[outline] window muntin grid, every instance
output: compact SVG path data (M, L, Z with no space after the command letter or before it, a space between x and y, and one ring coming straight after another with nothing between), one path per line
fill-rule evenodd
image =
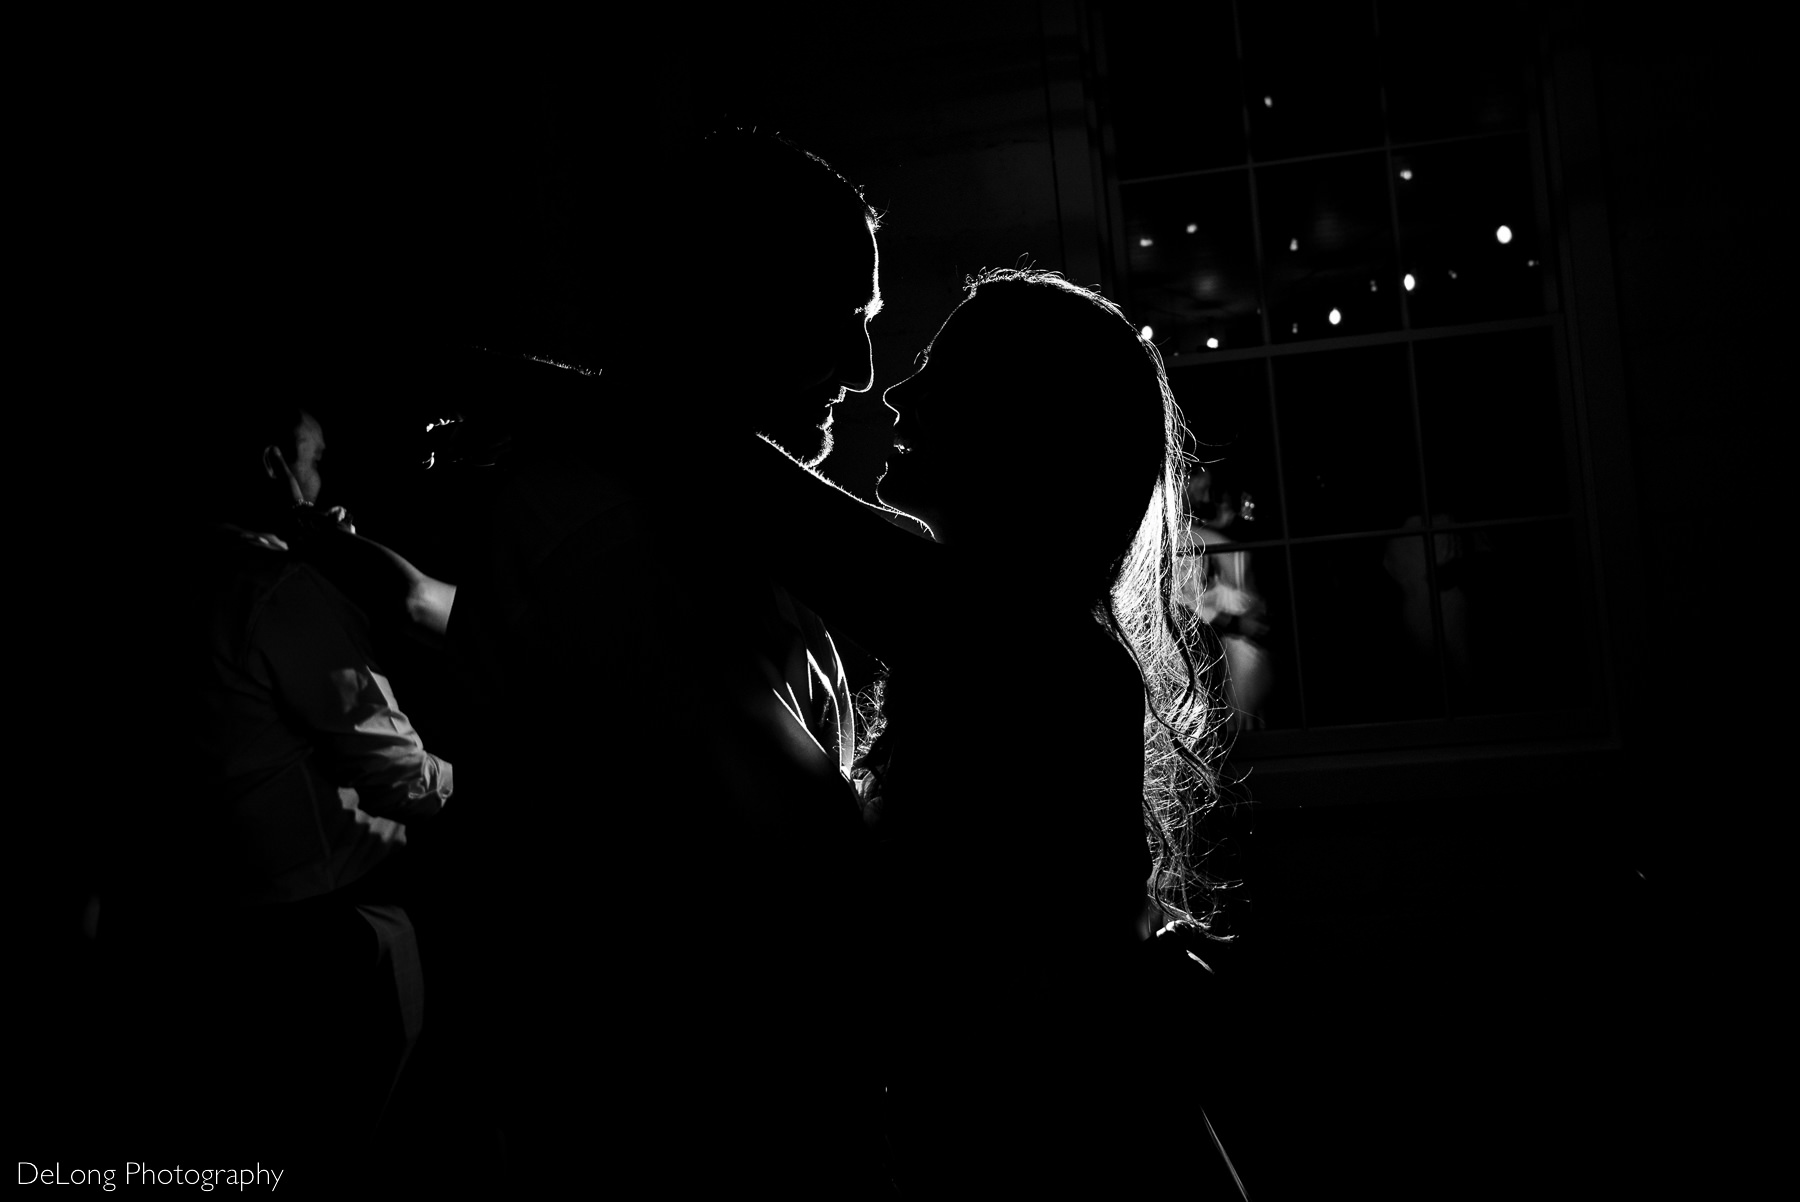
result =
M1534 109L1530 25L1509 11L1472 18L1387 0L1337 12L1328 24L1284 25L1283 6L1232 2L1184 6L1172 19L1138 6L1104 9L1099 42L1115 262L1127 309L1163 350L1177 395L1221 472L1257 482L1255 519L1207 536L1221 565L1251 563L1272 621L1261 654L1277 685L1255 725L1288 730L1427 723L1520 711L1590 711L1596 698L1580 606L1586 603L1581 530L1575 516L1568 390Z

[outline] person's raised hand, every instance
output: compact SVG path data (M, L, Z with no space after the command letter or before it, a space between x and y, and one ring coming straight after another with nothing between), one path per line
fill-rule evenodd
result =
M320 509L310 504L301 504L288 511L282 524L284 537L297 544L297 548L321 549L321 544L330 543L337 535L356 535L352 516L342 506Z
M264 450L264 464L277 489L283 494L288 505L295 509L310 508L313 503L306 499L303 488L288 463L277 447L271 446Z
M320 510L305 495L305 491L285 457L276 446L265 449L264 458L270 476L290 512L290 521L301 534L324 532L334 529L351 534L356 533L353 517L346 508L340 505Z

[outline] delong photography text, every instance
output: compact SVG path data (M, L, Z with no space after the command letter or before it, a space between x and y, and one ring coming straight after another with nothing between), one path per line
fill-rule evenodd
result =
M258 1162L252 1168L198 1168L182 1166L155 1167L143 1162L127 1161L123 1169L79 1167L64 1169L59 1160L48 1167L24 1160L17 1162L17 1184L97 1186L106 1192L115 1191L119 1185L171 1185L196 1186L204 1193L219 1187L234 1187L241 1191L250 1188L266 1188L272 1192L278 1188L284 1170L265 1168Z

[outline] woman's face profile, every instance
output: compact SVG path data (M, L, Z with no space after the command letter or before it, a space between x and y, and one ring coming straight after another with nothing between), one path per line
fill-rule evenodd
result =
M1036 481L1057 480L1056 505L1084 511L1104 502L1108 490L1136 489L1132 433L1119 433L1118 406L1142 395L1142 362L1133 333L1117 316L1108 317L1084 294L1001 281L988 284L955 309L920 357L913 375L885 391L884 402L894 414L893 449L876 493L883 502L925 521L940 542L1005 539L1016 525ZM1138 422L1152 452L1161 449L1160 431Z
M985 472L987 456L979 418L992 401L979 381L980 364L969 355L981 345L968 338L963 307L956 309L918 359L913 375L886 390L883 401L895 416L892 448L885 473L877 487L881 501L923 519L943 542L945 525L955 525L958 494L969 491L971 472Z

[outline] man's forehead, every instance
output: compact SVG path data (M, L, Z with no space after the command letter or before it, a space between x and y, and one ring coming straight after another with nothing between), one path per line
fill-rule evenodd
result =
M861 246L857 279L857 311L866 318L872 319L884 308L879 279L879 252L878 243L873 230L865 227L865 237Z
M849 309L871 316L881 308L877 249L873 234L860 222L858 232L816 236L790 244L774 253L781 256L775 286L805 308L820 307L840 312Z

